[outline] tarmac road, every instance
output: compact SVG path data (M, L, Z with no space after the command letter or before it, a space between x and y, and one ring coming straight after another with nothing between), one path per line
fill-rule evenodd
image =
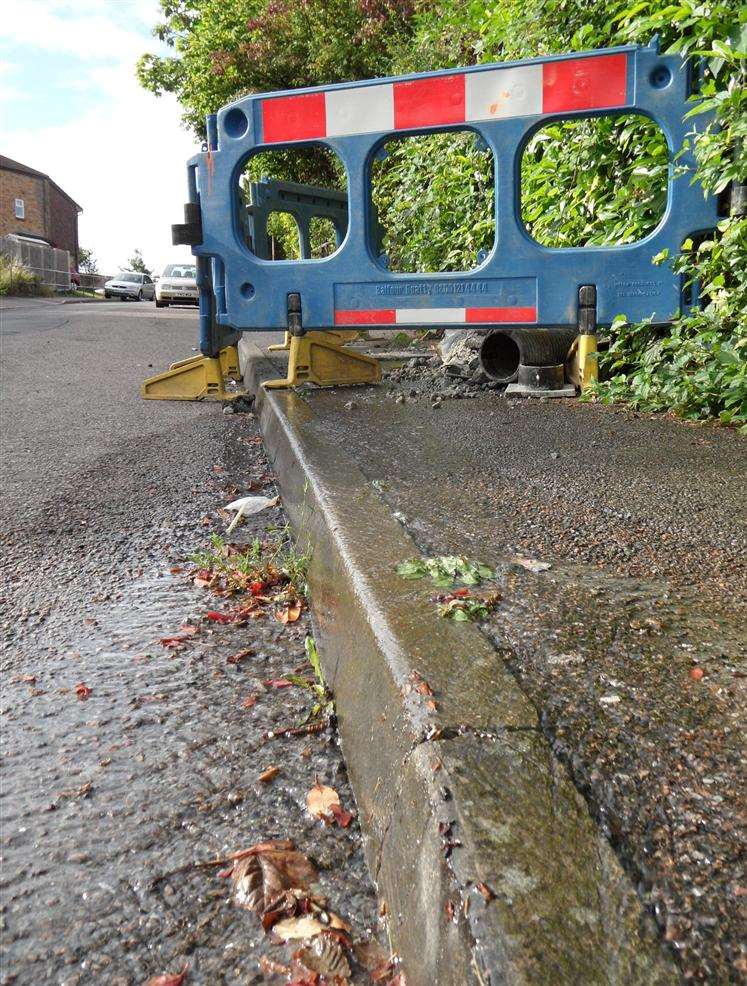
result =
M199 617L217 605L172 569L224 524L214 510L251 487L271 495L274 488L252 415L223 415L219 405L141 401L137 388L144 377L191 353L197 337L197 312L184 308L156 312L151 303L65 305L34 300L3 300L0 323L2 337L3 547L1 602L3 612L2 959L2 984L137 984L163 972L189 967L188 984L265 983L257 961L263 953L284 962L289 950L268 944L254 916L229 904L227 885L213 870L191 865L273 838L291 838L316 864L331 906L353 924L357 939L376 927L377 903L363 863L357 824L344 831L315 824L304 812L306 794L316 775L337 789L345 806L355 808L334 734L266 743L265 732L297 722L306 705L301 689L268 690L262 684L302 664L308 616L292 626L256 621L250 627L209 630ZM174 653L158 645L186 621L203 627L195 642ZM273 764L282 772L272 784L258 784L258 774ZM226 657L251 646L252 659L227 665ZM249 693L260 696L251 712L241 704ZM83 701L75 690L82 682L92 691ZM264 514L249 532L263 533ZM283 525L279 507L269 519Z

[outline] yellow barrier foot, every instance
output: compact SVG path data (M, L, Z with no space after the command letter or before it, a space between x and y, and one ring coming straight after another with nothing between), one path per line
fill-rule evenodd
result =
M582 391L588 390L590 386L598 380L598 364L597 337L593 334L581 334L573 341L566 366L567 377Z
M240 368L238 349L234 346L229 346L220 350L219 357L223 376L238 382L242 381L242 376Z
M239 381L238 354L235 347L225 347L217 358L198 355L172 364L170 369L146 379L139 390L143 399L198 401L202 400L233 401L246 395L242 390L226 390L224 377Z
M263 385L269 389L289 388L308 382L324 387L328 386L379 383L381 379L381 369L378 360L364 354L354 352L341 345L341 336L334 332L310 331L301 336L292 336L290 342L287 378L267 381Z
M286 331L284 337L284 342L281 344L272 344L267 347L268 352L284 351L288 351L290 348L290 344L291 336L290 332Z
M349 342L355 340L359 335L359 330L354 330L337 329L333 330L329 330L324 334L336 337L341 342ZM267 347L268 352L290 351L291 332L285 331L284 342L281 344L272 344Z

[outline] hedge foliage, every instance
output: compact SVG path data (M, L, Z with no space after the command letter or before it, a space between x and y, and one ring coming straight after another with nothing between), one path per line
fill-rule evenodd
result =
M530 57L650 41L657 34L663 52L679 51L698 59L704 70L700 107L694 105L692 144L698 166L697 178L712 195L722 193L730 181L747 182L747 153L736 153L747 140L747 8L731 1L655 0L471 0L457 5L436 0L161 0L165 19L156 32L174 48L174 58L143 58L139 70L141 81L152 90L177 92L189 123L199 132L203 115L242 93ZM725 215L709 240L687 245L681 256L655 258L698 284L702 307L679 317L667 328L628 324L623 311L615 321L601 366L605 378L593 395L601 401L623 400L645 410L670 410L689 419L716 417L747 429L747 218ZM525 151L522 166L522 216L532 236L553 246L633 242L655 228L665 205L669 161L661 133L646 118L633 117L555 122L536 134ZM390 141L386 158L374 166L374 199L383 231L382 249L392 270L462 270L472 268L493 241L492 159L464 132ZM712 108L716 123L695 130L696 114Z

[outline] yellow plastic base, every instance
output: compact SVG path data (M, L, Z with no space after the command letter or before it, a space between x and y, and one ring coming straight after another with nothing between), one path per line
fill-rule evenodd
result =
M582 334L577 336L572 345L566 367L568 378L583 391L587 390L594 383L598 380L598 363L597 340L596 335L590 334Z
M290 332L286 331L284 335L284 342L281 344L272 344L267 347L268 352L284 351L288 351L290 348L290 342L291 336Z
M335 330L326 330L324 334L336 337L339 341L343 343L352 341L359 336L358 330L333 329ZM283 344L273 344L267 347L268 352L286 351L290 351L291 332L286 331Z
M241 377L237 348L232 345L221 350L218 358L199 355L175 362L168 370L150 377L143 382L140 389L141 397L145 399L199 401L204 400L231 401L245 395L243 391L234 390L226 391L224 378L240 381Z
M372 357L349 350L341 344L341 336L336 332L309 331L302 336L290 336L288 372L286 378L266 381L264 386L269 389L289 388L308 382L324 387L328 386L379 383L381 379L381 369L378 361Z

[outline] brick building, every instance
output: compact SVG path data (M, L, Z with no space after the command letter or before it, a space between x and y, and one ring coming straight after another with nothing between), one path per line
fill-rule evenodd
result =
M77 268L79 243L78 238L78 215L83 209L47 175L0 154L0 237L11 234L43 241L57 249L68 250L72 264Z

